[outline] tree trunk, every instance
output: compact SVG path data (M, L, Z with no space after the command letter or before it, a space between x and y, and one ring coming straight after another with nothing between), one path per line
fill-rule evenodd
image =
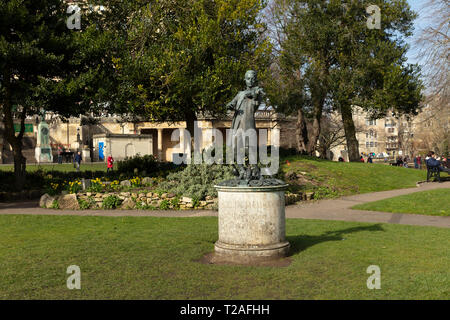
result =
M25 184L26 163L26 159L22 153L22 139L24 134L25 128L26 107L22 107L21 117L21 126L19 134L15 136L14 121L13 116L11 108L11 93L10 89L9 82L6 81L5 90L5 99L3 102L3 108L4 136L5 140L10 144L13 150L14 158L14 166L15 182L15 186L17 190L22 190ZM6 70L4 74L4 79L9 79L9 74Z
M312 155L310 156L315 156L315 152L317 149L317 143L320 135L321 127L321 123L322 113L324 100L321 96L313 102L313 123L312 130L310 134L309 141L307 149L308 154Z
M15 185L15 186L17 190L23 190L25 184L26 166L26 158L23 156L22 151L22 141L15 141L17 142L13 145L14 163Z
M356 132L355 127L352 116L352 110L350 105L341 104L341 113L345 134L347 145L349 161L356 162L360 160L359 149L359 144L356 138Z
M306 124L302 109L303 108L299 107L297 115L296 132L297 144L297 148L299 152L299 153L303 153L307 152L308 138L308 133Z

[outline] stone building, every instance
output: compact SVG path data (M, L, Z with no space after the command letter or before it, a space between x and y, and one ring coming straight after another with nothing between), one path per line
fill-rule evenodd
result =
M104 161L114 148L113 156L118 160L138 154L152 154L162 161L172 161L174 153L185 153L183 130L180 130L182 136L174 142L171 138L175 129L186 129L186 122L151 122L147 121L133 122L124 122L120 117L112 116L107 116L99 118L74 117L64 121L56 114L47 113L46 118L50 131L50 141L55 162L57 158L58 147L71 152L79 150L83 151L84 161ZM267 129L267 146L273 145L273 137L279 136L280 147L289 148L295 147L295 118L289 117L269 111L257 111L255 116L257 129ZM227 129L231 127L231 116L220 119L209 117L199 117L198 126L201 132L201 149L205 149L213 143L212 129L217 129L222 132L225 142ZM37 127L38 123L36 117L29 117L26 121L26 131L24 139L24 155L29 163L35 162L34 155L34 149L36 145ZM8 143L0 137L1 163L13 163L12 150ZM117 144L115 149L111 144ZM190 134L194 137L194 133Z
M397 117L390 111L385 118L379 119L370 119L369 115L362 108L354 107L353 118L356 130L356 137L359 143L359 152L364 156L372 155L376 158L383 159L387 158L392 160L398 157L407 155L411 157L414 151L411 145L414 137L413 130L413 119L409 119L405 116ZM341 155L348 162L347 145L343 143L331 149L332 160L337 161ZM332 116L340 119L340 115L335 112Z

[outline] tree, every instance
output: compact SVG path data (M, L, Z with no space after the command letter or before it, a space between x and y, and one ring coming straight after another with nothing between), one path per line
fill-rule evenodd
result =
M271 102L275 104L278 111L285 113L295 113L297 117L297 147L300 153L315 154L320 133L322 115L325 105L327 93L326 77L319 62L309 60L303 52L295 35L289 32L294 12L295 2L288 0L279 0L272 2L267 11L266 16L269 26L269 33L274 43L275 52L274 65L272 69L272 80L268 90Z
M124 114L128 113L156 121L187 121L188 129L192 133L197 114L222 115L226 113L225 105L243 84L243 77L247 69L256 69L260 78L264 78L268 64L270 45L262 36L264 27L259 18L259 14L265 3L259 0L198 0L176 1L171 0L126 2L116 0L107 2L110 14L106 13L105 25L114 19L118 12L117 8L125 7L128 19L116 20L111 29L116 29L117 37L125 39L122 50L113 59L115 66L114 74L117 86L110 94L110 108L116 113Z
M426 19L429 24L425 29L421 30L419 36L416 40L416 44L420 49L418 54L426 68L424 68L428 92L427 97L427 102L432 101L437 108L436 112L440 112L450 104L449 93L449 75L448 70L450 69L448 52L450 39L449 32L449 27L450 13L448 0L428 0L423 4L423 9L427 11Z
M291 0L289 6L289 21L286 26L281 55L287 58L285 76L301 78L305 86L303 91L309 103L312 116L315 122L311 143L315 144L320 132L320 119L324 109L328 104L341 113L350 160L359 161L359 152L353 119L353 106L359 106L370 113L373 118L383 117L386 111L390 108L402 113L416 113L421 96L421 85L418 79L419 73L418 67L406 64L405 53L407 49L402 38L411 35L412 21L415 16L405 1L333 1L317 0L297 1ZM366 24L367 20L366 7L377 4L382 13L382 29L370 29ZM296 71L301 77L287 68L295 66Z
M25 183L26 161L22 154L22 140L25 129L25 120L28 115L34 115L42 108L66 116L83 113L94 106L97 99L104 96L98 93L98 84L106 85L103 79L107 71L105 67L99 68L104 56L104 44L112 40L106 39L94 26L87 24L82 33L69 30L66 25L67 7L61 0L7 0L0 3L0 69L2 73L0 77L0 104L4 127L4 138L12 146L14 157L14 170L17 188L21 189ZM20 120L20 132L16 135L14 128L14 119Z

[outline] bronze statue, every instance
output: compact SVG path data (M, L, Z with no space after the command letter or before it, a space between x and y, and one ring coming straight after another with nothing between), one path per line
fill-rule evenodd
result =
M263 101L265 96L264 90L257 86L257 76L256 72L252 70L248 70L245 75L246 90L240 91L231 102L227 104L227 109L234 110L234 114L231 127L232 133L232 150L233 154L237 153L239 149L243 148L244 156L249 155L249 152L257 152L256 147L257 143L256 136L255 113ZM235 170L235 174L238 175L240 180L245 180L247 183L251 180L256 179L260 179L259 169L256 164L248 165L238 164ZM249 141L244 141L251 134L255 134L255 139L256 145L252 146Z
M256 138L256 134L255 113L264 100L265 96L264 90L257 86L257 75L255 71L250 70L245 73L246 90L240 91L231 102L227 104L227 108L233 110L234 114L231 127L232 133L232 150L233 154L239 151L244 151L246 156L253 152L257 153L257 139L253 139L256 144L254 145L245 141L249 136L249 131L254 133L254 137ZM279 185L285 185L284 182L271 176L268 178L263 178L260 167L255 163L247 163L248 158L244 160L244 164L238 164L234 169L234 173L237 178L220 182L218 186L239 187L259 187Z

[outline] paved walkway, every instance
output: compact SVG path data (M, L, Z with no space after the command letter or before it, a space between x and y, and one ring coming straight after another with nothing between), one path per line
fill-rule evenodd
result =
M349 209L355 205L365 203L417 192L442 188L450 188L450 181L440 183L425 183L416 188L402 189L357 195L345 197L337 199L306 202L296 205L286 206L286 218L352 221L363 222L384 223L429 226L450 228L450 217L429 216L413 214L403 214L357 210ZM55 215L98 216L110 216L114 217L123 216L143 216L166 217L186 217L217 216L217 212L208 210L168 211L121 210L88 210L80 211L43 209L38 207L38 201L28 201L30 202L12 203L0 203L0 214L32 214Z

